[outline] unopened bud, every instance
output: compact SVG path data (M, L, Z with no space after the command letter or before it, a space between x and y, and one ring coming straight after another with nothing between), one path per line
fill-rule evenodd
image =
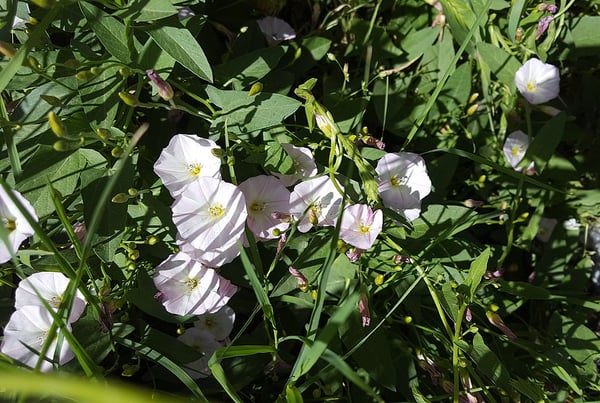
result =
M149 79L156 85L158 93L160 97L167 101L173 99L174 93L172 87L156 73L153 69L148 69L146 73Z
M397 264L408 264L412 262L411 258L409 256L399 255L395 255L394 258L394 263Z
M366 294L362 293L360 296L358 303L359 312L360 312L362 320L362 326L367 328L370 324L371 318L371 316L368 304L368 299Z
M94 66L90 68L90 73L94 75L95 76L101 74L104 69L100 67L96 66Z
M257 94L261 92L263 87L263 84L260 82L255 82L251 87L248 93L248 96L252 96Z
M518 27L515 34L515 38L516 42L521 42L522 39L524 34L524 31L522 27Z
M71 141L63 139L60 139L53 143L53 149L56 151L62 152L74 150L80 147L80 143L76 141Z
M470 208L474 208L481 207L483 204L484 206L484 201L481 201L472 199L468 199L463 202L463 203L466 207Z
M478 98L479 97L479 93L475 92L472 94L471 94L468 100L468 104L471 104L475 102Z
M517 336L512 331L503 321L501 317L497 313L490 311L486 311L486 316L489 322L500 330L510 339L513 340L517 339Z
M147 244L152 246L153 245L157 244L159 241L159 239L158 238L154 236L151 236L147 238Z
M36 58L30 55L27 59L27 63L31 69L35 71L39 71L41 68L42 67Z
M90 80L96 76L88 70L83 70L78 72L77 71L76 76L77 80L83 81L87 81Z
M318 225L318 216L316 212L314 207L311 206L308 211L309 222L310 222L313 227L317 227Z
M296 269L292 266L291 265L288 269L288 270L293 277L297 280L299 289L304 292L308 291L309 284L307 279L300 271Z
M336 60L336 56L332 53L331 52L327 53L327 59L330 61L334 61Z
M138 105L139 102L136 96L130 94L122 91L118 94L120 98L126 105L134 107Z
M67 137L68 133L67 129L63 123L59 116L58 116L52 111L51 110L48 114L48 119L50 127L53 133L58 137Z
M57 107L62 107L63 105L59 98L49 95L48 95L43 94L39 96L45 101L52 106Z
M475 114L477 111L479 107L479 105L477 104L471 104L473 105L469 106L466 112L467 116L471 116Z
M104 140L108 140L111 136L112 135L110 131L110 130L102 128L97 128L96 131L96 133L100 139Z
M111 151L111 155L115 158L116 158L120 157L123 153L124 150L120 147L116 146L118 147L114 147Z
M376 276L374 281L375 285L380 286L384 283L385 278L384 275L380 274Z
M131 196L137 196L138 192L137 189L133 188L129 188L128 190L128 194Z
M129 202L130 197L127 193L118 193L110 200L114 203L120 204Z
M383 150L385 147L385 143L380 140L375 138L375 137L368 135L361 137L362 142L367 145L370 146Z

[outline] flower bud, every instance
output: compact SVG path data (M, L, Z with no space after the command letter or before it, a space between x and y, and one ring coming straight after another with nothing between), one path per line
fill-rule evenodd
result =
M466 112L467 116L471 116L475 114L477 111L479 107L479 105L477 104L471 104L473 105L469 106Z
M512 330L508 328L501 318L497 313L490 311L486 311L486 316L489 322L500 330L510 339L513 340L517 339L517 337Z
M51 110L48 114L48 119L50 127L53 133L58 137L68 137L68 133L67 129L63 123L59 116L58 116L52 111Z
M109 139L112 135L110 131L110 130L102 128L97 128L96 130L96 134L97 134L99 138L105 141Z
M297 280L299 289L304 292L308 291L309 284L307 279L300 271L296 269L292 266L291 265L288 269L288 270L293 277Z
M35 71L39 71L41 68L42 67L36 58L30 55L27 59L27 63L32 70Z
M117 146L118 147L114 147L111 151L111 155L115 158L118 158L122 155L124 150L121 147Z
M121 100L127 105L133 107L137 106L139 102L136 96L130 94L122 91L118 93L118 94Z
M156 73L153 69L148 69L146 73L149 79L156 85L159 96L163 99L167 101L173 99L174 93L172 87Z
M257 94L261 92L263 87L263 84L260 82L255 82L251 87L248 93L248 96L252 96Z
M380 286L384 283L385 279L385 278L383 274L380 274L376 276L374 280L375 285Z
M151 236L147 238L147 244L152 246L153 245L157 244L159 241L159 239L158 238L154 236Z
M93 77L94 79L94 75L91 71L87 70L84 70L77 72L76 75L77 80L83 81L87 81L92 79Z
M375 137L368 135L361 137L362 142L367 145L370 146L374 147L382 151L385 147L385 143L380 140L375 138Z
M475 102L478 98L479 97L479 93L475 92L472 94L471 94L468 100L468 104L471 104Z
M370 324L371 318L371 316L368 304L368 299L366 294L362 293L360 296L358 303L359 312L360 312L362 319L362 326L367 328Z
M111 200L112 202L118 204L126 203L129 201L130 197L127 193L117 193Z

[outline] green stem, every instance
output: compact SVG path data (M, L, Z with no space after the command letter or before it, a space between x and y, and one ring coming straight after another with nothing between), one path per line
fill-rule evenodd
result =
M14 140L13 131L11 125L3 125L2 129L3 129L5 144L6 142L7 151L13 174L16 181L22 173L22 167L16 144ZM4 102L4 98L0 97L0 113L3 120L9 121L9 118L5 103Z

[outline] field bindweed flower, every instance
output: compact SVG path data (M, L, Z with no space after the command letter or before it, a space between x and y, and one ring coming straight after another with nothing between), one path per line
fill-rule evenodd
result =
M44 301L55 310L58 310L63 301L64 294L70 282L69 278L61 273L53 272L39 272L31 275L21 281L18 286L15 292L15 307L17 310L27 305L39 306L45 309L42 300ZM79 319L85 309L86 303L85 299L82 293L77 290L71 307L68 323L72 323Z
M235 311L225 304L217 313L209 313L201 315L198 318L194 323L194 327L201 329L211 334L215 340L220 341L227 339L232 331L235 320Z
M213 177L219 179L221 178L220 169L221 163L221 159L213 154L214 149L220 150L220 148L214 141L191 134L177 134L170 141L166 148L163 149L158 159L154 165L154 171L160 178L173 197L175 197L183 191L187 185L197 180L202 177Z
M274 173L272 174L279 178L285 187L296 185L300 180L308 178L317 174L317 167L312 152L307 147L297 147L290 144L281 144L281 146L288 155L292 158L295 171L293 174L284 174Z
M290 196L290 213L296 220L300 220L297 227L300 232L308 232L312 227L321 226L334 226L337 220L342 200L342 196L335 187L331 179L327 176L322 176L317 178L311 179L297 184Z
M341 223L339 236L345 242L357 248L365 250L370 248L381 231L383 223L383 214L381 210L373 211L368 205L362 204L347 206L343 213Z
M187 254L180 252L169 257L157 266L153 281L159 292L159 300L168 312L179 315L201 315L207 313L215 313L229 301L230 297L222 293L220 289L222 278L216 271L205 266L201 263L191 259Z
M0 218L4 227L8 242L7 243L0 237L0 263L4 263L10 260L20 246L26 239L34 234L34 230L29 224L24 216L10 198L7 192L0 185ZM32 218L37 222L38 220L33 207L18 191L11 190L12 194L23 208L27 211Z
M543 62L536 58L532 58L525 63L515 74L515 83L519 91L526 99L530 103L535 105L544 103L558 97L560 90L560 79L558 67Z
M216 350L224 345L216 340L213 334L202 328L198 327L193 327L186 330L184 334L178 337L178 339L198 352L202 353L202 357L189 363L183 365L184 370L194 379L206 378L211 375L211 371L208 366L208 362Z
M554 16L547 16L543 17L539 20L535 38L536 40L540 38L548 28L550 24L554 19Z
M173 221L178 231L177 240L182 249L191 254L196 259L211 267L216 267L229 262L239 255L236 243L241 240L244 232L247 213L244 195L236 186L221 180L209 177L202 177L188 185L185 190L177 196L172 207Z
M517 165L522 161L529 146L529 137L523 132L519 130L508 135L503 146L503 152L507 161L515 171L520 172L524 168ZM534 162L533 161L527 169L530 170L534 168Z
M286 231L290 224L274 217L274 213L289 212L289 207L290 191L276 178L272 176L260 175L261 176L252 177L239 184L239 188L244 195L248 215L247 222L248 227L253 234L259 239L265 240L279 238L274 233Z
M431 190L431 181L427 173L425 162L422 157L416 154L407 152L400 152L396 153L389 153L385 155L379 160L376 168L378 187L383 204L387 207L397 211L410 221L414 220L419 216L421 209L421 200L429 194Z
M275 45L283 41L295 39L296 35L294 29L285 21L276 17L268 16L256 21L261 31L265 37L269 45Z
M12 314L7 325L4 329L4 335L0 349L2 353L20 362L29 367L34 368L38 361L40 352L45 344L48 334L53 323L53 319L50 313L44 307L31 305L27 305L19 309ZM58 352L58 331L57 335L50 343L44 359L41 364L40 370L44 372L50 371L53 367L52 363L56 355L58 359L57 364L62 365L74 358L74 355L66 340L63 340ZM71 328L68 323L65 328L70 332Z

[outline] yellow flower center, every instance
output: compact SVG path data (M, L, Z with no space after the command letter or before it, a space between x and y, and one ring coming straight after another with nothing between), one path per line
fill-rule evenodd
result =
M209 211L210 215L214 218L218 218L222 216L225 212L225 208L219 204L216 205L211 207L210 206Z
M265 203L256 201L258 202L254 202L250 207L250 210L255 213L257 213L262 212L265 208Z
M527 86L527 90L531 92L534 92L536 89L535 83L531 82L528 82L526 88Z
M515 156L519 155L521 151L519 147L517 146L513 146L511 150L511 154L514 156Z
M9 232L11 232L15 230L16 228L16 220L13 218L9 218L3 217L2 219L5 229Z
M312 225L316 227L318 224L318 218L321 211L321 207L320 203L316 203L316 204L311 205L308 211L309 221Z
M193 163L188 165L188 170L189 174L195 177L196 176L200 175L202 166L198 163Z
M198 280L195 278L188 278L185 283L188 291L189 292L193 291L198 285Z
M362 224L360 224L359 227L359 231L362 235L363 234L369 233L371 226L366 226Z
M48 301L50 306L56 309L58 309L59 308L62 301L62 296L52 296L52 298Z
M395 187L399 187L405 185L407 181L407 178L404 176L400 178L399 179L398 175L395 175L390 178L390 182L391 186Z

